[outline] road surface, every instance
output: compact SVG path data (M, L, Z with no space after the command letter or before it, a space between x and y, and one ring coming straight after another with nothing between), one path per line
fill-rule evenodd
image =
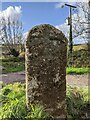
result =
M88 86L89 85L90 87L90 81L89 83L90 75L86 74L81 75L71 74L67 74L66 77L66 81L68 85L79 86ZM21 83L25 82L25 72L16 72L16 73L2 74L0 76L0 81L3 81L5 83L10 84L8 83L21 82Z

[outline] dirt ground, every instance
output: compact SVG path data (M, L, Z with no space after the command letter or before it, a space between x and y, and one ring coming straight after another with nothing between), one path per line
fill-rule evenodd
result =
M89 75L87 74L80 75L74 74L67 74L66 77L66 81L68 85L77 86L90 86L90 82L89 81L90 77L90 73ZM25 72L19 72L15 73L3 74L0 75L0 81L3 81L5 83L10 84L8 83L21 82L21 83L25 82Z

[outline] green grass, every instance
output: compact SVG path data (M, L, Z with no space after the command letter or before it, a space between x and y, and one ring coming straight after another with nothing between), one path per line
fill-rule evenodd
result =
M2 73L7 73L18 72L26 70L25 69L25 61L23 59L12 57L14 58L4 58L0 59L0 65L2 65L4 69L3 68ZM78 74L90 74L90 68L75 68L71 67L73 68L68 67L66 70L67 74L73 74L71 73Z
M23 59L18 57L8 57L6 58L0 58L0 62L19 62L23 61Z
M15 83L13 84L3 85L3 86L0 92L0 99L1 97L0 102L1 104L2 102L2 106L0 106L0 119L10 119L15 120L15 118L18 118L18 120L25 120L26 118L32 120L32 119L37 120L36 118L40 119L47 118L43 120L51 120L53 119L48 119L49 115L50 116L47 112L46 114L44 107L39 105L34 105L30 104L31 111L27 110L26 103L26 97L25 84ZM88 107L89 109L90 103L88 88L89 90L90 88L86 87L75 87L67 86L66 93L67 107L67 111L68 119L66 120L81 120L81 116L82 117L86 118L89 112Z
M2 66L5 68L2 70L2 73L8 73L17 72L24 71L25 70L25 66L23 62L2 62Z
M69 119L67 120L82 120L82 118L87 119L87 116L89 116L89 109L88 109L90 106L89 92L88 89L90 89L90 88L86 86L87 87L73 87L67 86L67 95L66 93L67 101L67 114Z
M2 73L8 73L17 72L24 71L25 70L25 66L24 62L2 62L2 65L5 69L2 70ZM67 74L73 74L71 73L76 74L90 74L90 68L67 68L66 70Z
M3 66L2 73L7 73L18 72L26 70L25 69L25 63L23 58L15 57L9 57L5 58L0 58L0 65Z
M67 74L73 74L71 73L80 74L89 74L90 72L90 68L67 68L66 70Z
M5 120L3 119L10 120L8 119L16 120L14 119L21 120L29 120L27 119L33 120L31 119L35 120L40 119L44 120L42 119L51 120L47 118L49 117L49 114L45 112L43 106L41 106L30 104L30 110L27 110L26 101L25 84L15 83L13 84L9 84L5 86L3 84L3 86L0 93L0 98L3 98L1 99L0 99L0 103L2 103L2 106L0 106L0 120Z

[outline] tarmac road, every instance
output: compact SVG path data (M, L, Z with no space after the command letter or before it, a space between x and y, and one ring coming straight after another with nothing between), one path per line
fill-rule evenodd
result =
M66 81L68 85L77 86L90 86L90 82L89 81L90 77L90 73L89 75L87 74L78 75L76 74L67 74L66 77ZM10 83L19 82L24 83L25 81L25 72L16 72L16 73L2 74L0 76L0 81L4 81L2 82L9 84Z

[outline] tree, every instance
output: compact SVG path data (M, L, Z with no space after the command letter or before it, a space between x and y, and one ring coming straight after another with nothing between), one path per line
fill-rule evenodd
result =
M82 44L82 41L87 43L87 47L90 51L90 40L89 42L90 36L89 37L90 31L90 17L89 19L90 15L89 10L90 10L89 6L90 2L90 0L88 4L88 2L81 2L73 3L73 6L74 4L77 8L72 10L72 37L73 41L77 39L79 40L77 41L81 41ZM70 27L69 27L67 22L68 20L67 18L66 21L64 24L57 26L56 27L62 30L65 34L68 39L69 39L69 34L70 34L69 30L70 32ZM71 58L68 60L70 64L71 66L71 64L73 60L73 59L72 55L68 54L69 57L67 58ZM62 5L58 4L58 7L62 8L61 7ZM68 45L73 45L74 44L70 44ZM65 5L65 3L62 4ZM70 4L69 2L68 4ZM72 47L74 46L70 46Z
M90 22L89 15L90 17L89 8L90 10L89 5L87 2L78 2L76 3L72 3L78 8L74 9L73 8L72 17L72 37L73 39L78 38L79 40L83 38L87 43L88 41L88 33L90 33L90 29L89 24L90 26ZM65 34L68 39L69 39L69 27L67 21L68 21L67 18L65 23L58 26L59 25L56 26L57 28L62 30ZM60 6L59 6L60 8L62 7ZM65 4L64 2L63 4Z
M11 54L16 57L19 55L19 52L22 46L23 42L23 33L22 35L23 31L22 23L18 18L17 20L15 19L12 20L11 17L13 16L8 16L8 17L3 15L0 22L0 41L3 46L6 47L7 51Z
M77 4L77 9L76 14L73 15L73 39L77 37L80 37L85 39L85 41L86 39L88 43L88 33L90 33L90 29L89 24L90 26L89 12L89 4L86 2L80 2L78 3Z

